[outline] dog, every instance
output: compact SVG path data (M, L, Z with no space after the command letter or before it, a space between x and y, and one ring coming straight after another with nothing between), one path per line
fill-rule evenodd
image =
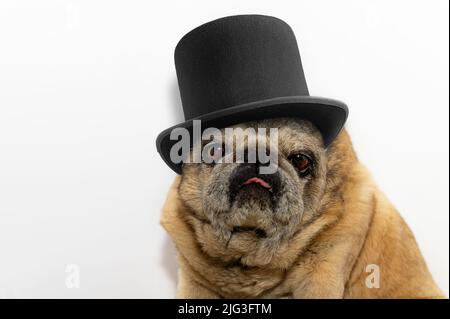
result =
M261 175L257 168L259 163L184 163L182 175L177 177L169 192L162 211L161 224L174 240L178 254L179 269L178 298L445 298L434 281L419 250L413 234L395 208L377 187L366 168L358 160L347 132L343 130L330 146L324 148L320 131L310 122L295 118L281 118L244 123L236 126L242 128L278 128L278 168L274 174ZM235 150L246 146L234 144Z

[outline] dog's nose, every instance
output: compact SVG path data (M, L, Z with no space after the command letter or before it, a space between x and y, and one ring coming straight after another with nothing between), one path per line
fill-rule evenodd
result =
M251 186L261 187L261 188L266 190L273 196L277 196L280 190L281 183L281 179L278 171L272 174L260 174L259 169L260 164L256 163L243 163L238 166L233 172L230 177L229 183L231 199L233 200L237 194L239 192L245 188Z

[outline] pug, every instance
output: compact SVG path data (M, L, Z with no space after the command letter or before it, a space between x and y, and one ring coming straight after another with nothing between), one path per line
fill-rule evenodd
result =
M242 128L278 128L278 167L273 174L261 174L258 168L260 163L238 162L228 163L219 161L183 164L182 175L177 177L169 192L163 208L161 222L174 241L178 254L179 269L178 298L443 298L443 294L434 281L419 250L413 234L395 208L377 187L367 170L358 160L347 132L343 130L330 146L324 148L320 131L310 122L294 118L280 118L245 123L236 126ZM245 144L239 145L234 141L233 150L246 151ZM229 156L220 152L216 157ZM269 138L259 134L258 139Z

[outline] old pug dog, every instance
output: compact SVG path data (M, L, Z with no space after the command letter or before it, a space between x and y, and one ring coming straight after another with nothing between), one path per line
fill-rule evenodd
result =
M438 298L443 296L429 272L412 233L396 210L374 183L365 167L358 160L346 130L341 130L347 116L347 108L343 103L333 100L310 97L306 87L295 38L287 24L270 16L230 16L206 24L191 32L181 40L176 49L175 58L182 101L187 122L177 126L187 134L193 132L191 119L202 119L208 126L227 127L246 129L277 129L277 166L274 172L262 174L260 168L265 165L257 158L256 162L223 160L249 151L250 138L215 141L210 139L193 141L188 155L182 155L183 163L175 163L174 127L162 132L157 140L158 149L166 163L182 176L176 178L164 204L161 223L174 240L178 252L179 278L177 297L184 298ZM195 143L202 143L202 157L200 162L193 160ZM271 146L272 140L268 134L259 134L255 138Z

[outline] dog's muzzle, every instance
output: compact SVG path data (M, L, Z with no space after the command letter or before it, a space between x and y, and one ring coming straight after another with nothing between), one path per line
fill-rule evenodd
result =
M278 171L272 174L259 174L259 164L247 163L242 163L233 172L230 177L229 183L230 193L230 200L232 203L240 192L251 191L259 196L269 196L272 200L278 198L281 186L281 179Z

